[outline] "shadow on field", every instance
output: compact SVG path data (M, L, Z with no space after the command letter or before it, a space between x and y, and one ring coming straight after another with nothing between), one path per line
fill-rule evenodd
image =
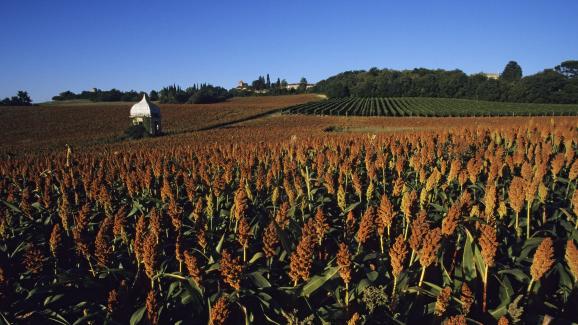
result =
M244 122L257 119L268 116L278 113L282 112L285 108L279 108L281 109L277 109L258 114L243 118L227 122L217 124L202 128L193 130L191 131L204 131L221 128ZM185 133L183 132L176 132L179 133ZM184 131L187 132L192 132L190 131Z
M416 131L420 130L433 129L430 127L385 127L373 126L351 127L346 127L333 125L326 128L322 131L330 133L350 132L369 133L376 133L404 131Z

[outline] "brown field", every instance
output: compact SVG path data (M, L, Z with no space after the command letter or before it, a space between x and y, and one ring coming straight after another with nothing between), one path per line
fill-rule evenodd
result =
M5 107L0 110L0 134L4 140L0 147L0 151L16 153L23 151L42 151L55 148L63 148L66 143L75 146L84 146L92 144L115 142L117 137L121 135L130 123L128 117L131 104L113 104L91 103L89 104L71 104L26 107ZM205 104L161 105L164 131L169 134L181 133L211 127L218 124L232 122L249 118L284 107L321 99L318 95L297 95L295 96L258 97L234 98L224 103L212 104Z
M472 128L494 128L499 129L550 124L578 125L578 117L360 117L293 115L284 115L275 111L291 105L323 99L318 95L307 94L290 96L234 98L224 103L199 105L189 104L177 105L165 104L161 105L164 131L168 134L162 137L129 142L118 140L128 125L128 114L131 104L116 103L102 104L95 103L50 105L30 107L8 107L0 110L0 133L5 140L0 146L0 153L14 155L25 153L58 151L63 152L65 144L69 144L79 151L85 148L92 150L102 144L119 146L140 144L144 145L161 144L177 141L197 141L228 142L232 140L244 142L250 142L270 140L285 140L312 136L335 137L350 136L362 134L400 133L448 130L465 127Z
M208 143L221 143L228 144L232 142L239 144L266 142L264 143L322 139L370 137L374 135L385 136L392 133L407 134L434 134L447 131L467 129L481 129L512 130L518 128L534 127L551 125L568 127L578 125L578 117L442 117L438 118L426 117L351 117L271 114L267 116L204 131L183 133L167 137L163 137L130 142L133 147L137 143L143 146L166 145L170 143L174 145ZM117 143L113 148L123 148L127 143Z

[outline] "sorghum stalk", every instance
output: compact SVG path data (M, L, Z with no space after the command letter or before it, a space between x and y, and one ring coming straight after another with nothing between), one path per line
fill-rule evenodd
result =
M381 253L384 254L384 234L386 228L388 237L390 236L390 229L394 214L393 211L393 206L385 193L381 198L376 220L378 234L380 238L380 245Z
M404 239L407 239L408 234L410 217L412 210L414 204L417 198L417 195L415 191L411 191L413 192L405 192L403 195L401 205L402 211L404 215Z
M460 299L462 303L462 304L461 308L463 313L466 315L468 314L474 302L474 295L470 288L469 287L466 282L463 282L462 286L461 287L461 295Z
M421 210L416 218L412 221L411 228L411 235L409 241L410 246L412 250L411 256L409 262L409 266L413 265L414 258L416 253L420 250L424 243L424 239L428 233L430 229L427 220L427 215L425 210Z
M488 279L489 267L486 263L484 270L483 279L483 287L484 285L483 292L483 303L482 310L485 312L487 309L487 289Z
M315 217L315 234L316 232L318 246L321 246L326 233L329 228L329 224L327 224L325 215L322 208L318 207Z
M239 219L238 236L238 240L243 249L243 262L246 262L246 252L249 245L249 240L251 236L251 229L249 224L244 216L243 216Z
M481 248L481 252L483 260L485 265L484 272L482 280L483 284L483 297L482 308L485 313L486 310L486 305L487 289L489 268L493 266L495 262L495 257L497 249L498 244L497 240L496 229L491 225L485 224L481 224L480 227L481 234L479 240Z
M554 253L553 242L551 238L547 237L541 242L536 251L534 255L533 262L530 269L532 278L528 286L527 292L530 294L533 283L540 280L546 273L550 270L554 263Z
M516 234L519 238L520 235L519 222L519 213L522 209L524 204L525 194L526 181L521 177L515 176L512 180L508 192L510 203L511 208L515 211L515 226Z
M565 253L565 259L574 278L575 283L578 282L578 250L574 244L573 240L569 239L567 242Z
M193 255L192 251L185 251L184 254L184 258L186 267L189 275L197 285L198 286L200 286L201 276L202 272L198 265L196 257Z
M243 268L239 258L234 258L227 250L223 250L221 259L220 264L220 271L221 277L225 283L229 285L238 292L240 288L241 275Z
M519 214L516 210L515 215L515 227L516 235L519 239L520 236L519 225Z
M311 187L310 184L310 175L309 170L307 165L305 166L306 172L306 180L305 178L306 183L308 199L310 201L312 201Z
M527 203L527 219L526 235L526 239L529 239L530 237L530 212L532 204L532 202L528 200Z
M429 231L425 237L419 260L422 267L422 269L418 286L421 287L425 274L426 268L432 264L436 260L438 251L441 245L441 241L442 237L440 228L435 228Z
M578 189L576 189L575 191L574 189L574 193L572 196L572 210L574 213L574 229L578 229Z
M435 308L434 314L439 317L443 316L446 312L449 306L452 295L452 291L450 287L444 287L438 295L436 299Z
M229 306L229 301L225 296L221 296L213 306L211 309L210 314L209 324L214 325L218 325L225 324L228 320L230 313Z
M452 258L452 262L449 269L449 274L453 273L453 271L457 258L458 253L458 249L456 248L460 247L461 233L458 233L458 236L455 244L454 253Z
M424 266L422 266L421 272L419 280L418 287L422 287L420 286L422 285L425 274L426 267Z
M526 186L526 191L525 195L526 201L526 208L527 212L526 217L526 239L529 239L530 237L531 222L530 215L532 208L533 203L536 197L536 193L538 192L539 188L539 183L537 183L533 180L528 180Z
M362 216L356 238L358 243L357 252L356 254L359 254L361 247L370 237L373 230L375 218L375 213L373 207L369 207Z
M296 248L292 253L290 259L290 265L289 276L293 282L293 286L297 286L299 279L308 280L310 275L310 271L313 263L313 250L315 243L312 233L307 233L308 228L312 228L312 218L309 223L303 226L302 231L302 236Z
M276 252L276 248L279 240L275 226L274 221L271 221L267 227L264 231L263 236L263 250L269 262L269 268L271 265Z
M339 272L340 276L344 282L345 286L345 305L348 306L349 298L349 287L348 285L351 280L351 258L347 244L343 243L339 243L339 250L337 256L337 263L339 267Z

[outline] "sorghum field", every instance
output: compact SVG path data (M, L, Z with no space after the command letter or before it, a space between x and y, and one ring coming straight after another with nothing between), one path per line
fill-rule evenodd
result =
M361 98L349 97L347 98L339 98L318 102L299 104L286 109L285 113L298 114L341 115L350 116L520 116L525 115L529 116L552 115L578 115L578 105L560 104L544 104L522 103L496 102L446 98L426 98L412 97L390 98Z
M278 115L222 128L137 141L95 145L66 152L63 147L1 158L0 165L0 322L11 324L172 324L260 324L343 323L354 324L536 324L548 319L561 323L578 322L578 261L577 118L380 119L371 120Z

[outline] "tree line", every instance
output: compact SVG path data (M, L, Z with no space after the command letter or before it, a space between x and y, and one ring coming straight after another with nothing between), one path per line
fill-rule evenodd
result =
M301 78L298 89L287 89L288 84L286 80L278 78L275 82L271 82L269 74L265 76L260 76L245 87L241 88L233 88L229 90L219 86L215 86L206 83L196 84L190 87L183 88L175 84L165 87L158 91L153 90L148 93L149 99L153 101L159 101L163 103L177 104L188 103L196 104L221 102L235 96L251 96L256 94L263 95L284 95L289 94L302 93L307 90L307 79ZM119 101L128 102L134 102L140 100L145 92L141 91L139 92L132 90L124 92L114 88L110 90L93 89L75 93L71 91L65 91L51 98L55 101L74 100L89 100L95 102L115 102Z
M370 68L370 70L346 71L319 82L311 91L323 93L332 98L351 97L428 97L459 98L480 100L512 102L547 103L578 103L578 61L571 60L563 62L552 69L546 69L535 74L523 77L520 65L514 61L509 62L497 79L490 78L485 74L481 73L469 75L460 70L434 70L422 68L401 71L389 69Z
M233 88L229 90L219 86L215 86L207 83L195 84L191 87L183 88L175 84L165 87L158 91L153 89L149 92L131 90L127 91L123 91L113 88L109 90L103 90L95 88L91 90L87 90L76 93L69 90L62 92L57 95L52 97L52 101L81 100L88 100L94 102L132 102L139 101L145 93L151 101L158 101L162 103L178 104L189 103L196 104L221 102L235 96L270 95L281 95L301 93L306 92L308 84L306 78L301 78L299 85L296 89L289 89L287 80L278 78L272 83L268 74L265 76L260 76L249 85L242 88ZM0 102L0 106L20 106L31 105L31 100L26 91L19 91L17 96L6 98Z
M32 105L32 101L27 92L25 91L18 91L16 96L8 97L5 98L0 101L0 106L28 106Z
M201 84L199 85L194 85L183 90L180 86L172 85L161 89L159 93L159 99L161 103L170 103L174 104L179 103L187 103L198 104L222 102L231 97L229 91L222 87L208 84Z
M196 84L183 90L180 86L172 85L163 88L159 91L153 90L148 93L149 100L158 101L162 103L170 103L174 104L187 103L211 103L223 101L230 97L228 91L224 88L204 83L204 84ZM77 94L71 91L65 91L51 98L56 101L70 100L89 100L95 102L112 102L121 101L132 102L139 101L146 92L141 91L139 92L132 90L124 92L114 88L110 90L95 89L88 91L83 91Z
M139 92L132 90L124 92L120 90L114 88L109 90L103 90L94 88L96 89L83 91L77 94L71 91L66 91L62 92L58 95L51 98L55 101L74 100L88 100L96 102L106 102L125 101L130 102L139 100L145 92ZM158 93L154 90L150 93L149 97L154 97L156 98L151 100L158 100Z

